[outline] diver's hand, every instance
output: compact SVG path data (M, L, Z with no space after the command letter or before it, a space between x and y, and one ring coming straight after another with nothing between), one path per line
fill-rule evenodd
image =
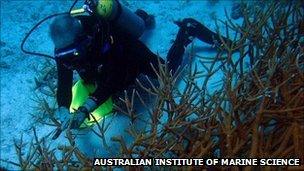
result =
M83 123L85 119L89 117L89 111L84 107L79 107L79 108L73 115L70 122L71 122L70 125L71 123L70 128L73 129L78 129L82 123Z
M78 129L85 119L89 117L89 113L94 110L97 106L96 102L90 98L84 103L84 105L80 107L79 107L77 111L75 113L71 114L69 112L67 108L63 108L60 110L62 114L58 115L61 116L63 117L59 119L61 122L61 129L62 131L68 128L74 129ZM65 114L66 113L68 114Z
M70 128L73 129L78 129L85 119L85 118L89 118L90 112L96 109L97 105L95 101L91 98L88 98L84 104L83 106L79 107L77 111L74 113L72 118L71 119L71 123Z

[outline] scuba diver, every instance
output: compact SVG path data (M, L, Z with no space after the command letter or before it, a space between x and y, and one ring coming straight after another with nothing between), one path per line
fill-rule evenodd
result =
M111 96L116 93L125 89L130 85L134 84L137 77L142 74L152 78L157 78L152 66L158 69L159 61L164 64L165 61L152 52L147 46L138 39L144 29L153 27L154 17L142 10L138 10L134 13L128 12L116 1L117 5L116 13L111 20L105 19L99 14L105 10L98 10L93 11L94 15L87 16L83 15L72 16L67 14L62 16L56 17L50 26L50 35L55 47L55 56L58 73L57 101L59 107L56 112L62 122L61 131L68 128L77 129L81 127L85 120L92 121L90 114L100 112L104 115L111 112L111 109L104 111L96 111L107 103L111 104ZM167 55L168 68L174 73L181 64L185 49L192 41L195 38L212 45L216 45L221 41L218 35L207 28L199 22L191 18L187 18L175 23L180 27L176 37ZM86 93L81 92L84 97L76 104L74 104L77 98L77 87L82 89ZM73 86L73 70L76 70L81 79ZM98 114L94 116L102 118ZM222 38L226 41L226 38Z

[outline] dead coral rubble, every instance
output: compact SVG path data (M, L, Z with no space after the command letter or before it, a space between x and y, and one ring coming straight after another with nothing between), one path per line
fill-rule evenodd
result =
M234 24L227 15L227 21L222 21L226 26L226 35L232 32L236 33L232 44L228 44L222 40L223 46L215 57L200 57L200 63L180 70L174 75L167 70L166 65L155 71L158 77L159 86L154 85L150 79L146 80L152 84L148 88L137 82L141 87L156 97L155 103L152 109L146 108L149 116L147 129L140 132L133 129L128 130L129 134L135 138L134 142L128 147L121 137L114 137L113 140L121 144L121 157L171 157L188 158L223 157L286 158L300 158L304 161L304 77L303 31L303 9L299 0L288 3L278 2L265 4L263 9L256 8L254 13L248 13L245 7L242 12L244 20L242 25ZM64 158L56 159L37 137L33 145L35 150L30 150L28 156L34 156L38 154L40 160L32 160L32 158L22 158L22 153L17 153L21 159L19 164L20 168L29 168L28 162L32 168L39 168L43 167L60 169L70 167L79 169L91 167L90 160L83 155L75 146L74 137L67 130L67 136L71 143L70 147L61 148ZM222 90L209 93L206 89L213 75L218 72L223 72L225 76L222 81ZM142 99L141 95L134 90L131 98L127 96L123 99L126 105L125 113L131 117L137 114L132 107L132 98ZM179 79L183 80L186 86L182 89L178 89L176 85ZM16 145L17 152L21 150L23 146ZM203 83L198 84L196 79L204 79ZM237 60L233 59L235 55L239 56Z

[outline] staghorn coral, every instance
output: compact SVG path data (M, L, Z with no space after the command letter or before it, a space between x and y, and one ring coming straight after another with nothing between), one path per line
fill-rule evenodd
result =
M229 20L225 22L227 34L233 29L236 33L235 39L232 44L228 44L222 40L224 53L220 51L214 58L200 58L206 74L202 75L203 71L198 71L196 67L189 70L184 79L187 85L181 93L174 85L179 76L178 74L173 76L167 71L165 66L157 72L160 83L160 87L150 89L144 88L152 94L156 95L157 99L151 113L151 128L146 132L132 133L136 140L134 144L128 149L123 148L122 153L128 156L135 154L140 157L177 157L181 158L194 157L249 157L262 158L268 157L281 158L295 157L303 159L304 150L301 146L304 142L302 133L304 129L304 95L303 64L304 60L303 47L300 42L303 37L301 25L303 14L303 10L299 7L300 3L284 3L280 2L267 4L266 10L258 9L255 13L245 14L243 25L239 26ZM221 69L225 74L222 91L211 94L206 93L206 85L213 74ZM204 77L204 84L198 85L194 80L198 77ZM239 58L234 61L232 57L238 52ZM160 121L164 114L167 116L166 122ZM219 68L214 67L216 63L220 63ZM197 117L191 119L187 118L193 115ZM205 65L207 59L211 65ZM249 61L247 67L245 61Z
M58 122L55 121L53 117L56 107L55 96L56 98L56 85L57 73L56 66L49 61L47 59L42 65L41 67L35 68L36 71L38 76L34 78L34 82L35 84L33 88L35 92L35 95L33 99L32 99L37 105L33 107L35 112L35 113L31 114L33 118L33 121L52 126L58 125ZM53 120L53 123L49 122L49 120ZM52 124L55 123L57 124Z
M248 13L244 10L244 20L242 25L237 25L227 16L227 21L219 21L226 25L226 36L232 31L236 33L232 44L227 44L222 38L222 44L216 57L198 57L200 62L181 69L173 75L167 69L167 65L160 65L160 69L155 71L158 77L159 85L155 85L150 79L146 78L150 86L144 86L141 81L136 82L140 87L156 97L153 108L145 107L149 117L147 121L147 129L140 131L129 128L128 133L135 139L131 145L126 145L122 137L113 137L112 140L117 142L121 145L120 157L170 157L187 158L226 157L283 158L294 157L304 159L303 138L304 124L304 74L303 70L304 60L303 47L301 43L303 36L303 29L301 25L304 11L300 7L301 3L293 2L289 3L277 2L264 5L266 9L258 9L253 13ZM38 155L38 161L31 158L22 158L22 154L19 152L20 161L18 165L22 168L45 168L62 170L63 168L96 170L101 169L92 167L89 159L81 153L75 145L74 136L70 131L65 132L71 146L59 148L63 151L63 159L56 159L37 137L34 130L35 140L34 146L36 150L30 150L29 156ZM138 98L143 106L147 106L137 90L133 90L130 97L126 94L121 100L125 104L125 108L119 109L136 121L136 111L133 107L134 98ZM216 91L211 93L207 91L207 85L212 77L216 72L223 72L225 76L221 82L221 91ZM176 84L180 78L187 85L182 89L177 89ZM103 125L99 125L100 131L99 135L103 139L105 130ZM16 145L17 152L22 150L23 145ZM203 83L198 83L196 79L204 79ZM272 167L259 167L272 170ZM237 60L233 59L236 54L238 56ZM150 169L160 169L154 166ZM193 53L190 58L196 57ZM191 170L196 168L186 167ZM245 167L250 170L255 168ZM223 169L227 167L218 167Z

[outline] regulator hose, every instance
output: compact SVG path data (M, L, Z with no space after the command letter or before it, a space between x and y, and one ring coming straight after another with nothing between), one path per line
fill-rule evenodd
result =
M25 50L24 45L27 40L34 30L40 25L44 22L51 18L62 15L65 15L70 14L71 11L74 7L78 1L79 0L75 0L71 7L70 6L69 12L58 13L50 15L44 18L34 25L31 29L25 36L22 41L21 46L21 50L26 54L38 56L47 58L56 60L55 59L53 56L46 54L36 52L32 51Z

